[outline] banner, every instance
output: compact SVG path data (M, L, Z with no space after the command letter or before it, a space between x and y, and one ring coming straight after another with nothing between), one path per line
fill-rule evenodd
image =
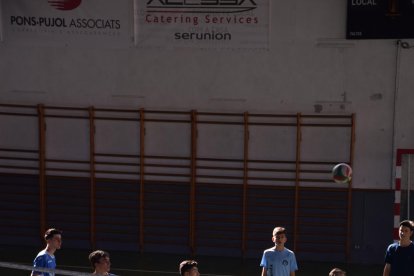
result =
M73 45L82 46L123 47L128 47L133 45L133 4L132 0L21 0L1 0L0 6L2 14L3 38L4 42L38 44L51 45L55 44L69 46Z
M269 0L135 0L135 43L137 47L164 47L223 48L235 49L239 48L252 49L269 49L269 15L270 11Z
M414 1L410 0L348 0L347 23L347 30L346 37L349 39L391 39L414 38Z

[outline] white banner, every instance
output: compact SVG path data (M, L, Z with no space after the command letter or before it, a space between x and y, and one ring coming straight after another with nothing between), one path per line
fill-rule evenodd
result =
M1 0L3 35L4 42L40 44L50 45L52 44L65 45L113 47L128 47L133 45L133 0L15 0Z
M269 0L135 0L135 44L139 47L192 47L196 48L265 49L269 49L269 15L270 11Z

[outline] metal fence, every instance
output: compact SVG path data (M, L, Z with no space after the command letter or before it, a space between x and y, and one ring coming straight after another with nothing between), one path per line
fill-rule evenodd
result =
M33 229L38 240L49 226L64 228L66 243L73 247L92 248L102 247L155 252L171 252L249 257L271 246L271 231L277 224L288 227L289 246L306 259L317 253L320 259L344 260L349 256L351 220L352 184L335 184L331 178L331 169L336 163L345 162L352 166L355 134L355 115L258 114L254 113L221 113L193 111L176 111L111 109L90 107L84 108L0 104L0 179L3 191L1 197L3 218L1 227L3 236L22 236L25 241L34 241ZM28 217L23 222L20 216Z

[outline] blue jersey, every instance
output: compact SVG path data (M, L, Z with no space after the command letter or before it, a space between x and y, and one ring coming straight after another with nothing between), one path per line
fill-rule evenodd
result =
M56 262L55 257L47 253L46 250L41 250L43 251L40 251L34 260L33 264L34 268L39 267L37 268L42 268L55 269L56 267ZM38 272L37 273L35 269L33 272L33 274L37 275L48 276L54 276L54 273Z
M390 276L414 276L414 245L412 242L409 246L401 247L398 242L390 245L387 249L385 259L385 263L391 264Z
M291 272L298 270L298 268L294 252L286 248L281 251L277 251L274 247L264 251L262 259L260 265L261 266L267 269L267 276L289 276Z

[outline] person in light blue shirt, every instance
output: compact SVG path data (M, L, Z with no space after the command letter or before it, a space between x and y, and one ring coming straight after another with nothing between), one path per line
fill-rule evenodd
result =
M298 268L294 252L285 247L285 244L287 240L286 233L286 229L283 227L276 227L273 231L272 240L275 244L275 246L264 251L260 265L262 268L262 276L295 276L295 272Z
M54 254L57 250L61 248L62 240L62 236L61 238L62 231L52 228L46 231L44 236L46 243L46 248L39 252L33 262L33 268L39 268L56 269L56 260ZM33 270L31 274L33 276L54 276L54 273L42 272Z

